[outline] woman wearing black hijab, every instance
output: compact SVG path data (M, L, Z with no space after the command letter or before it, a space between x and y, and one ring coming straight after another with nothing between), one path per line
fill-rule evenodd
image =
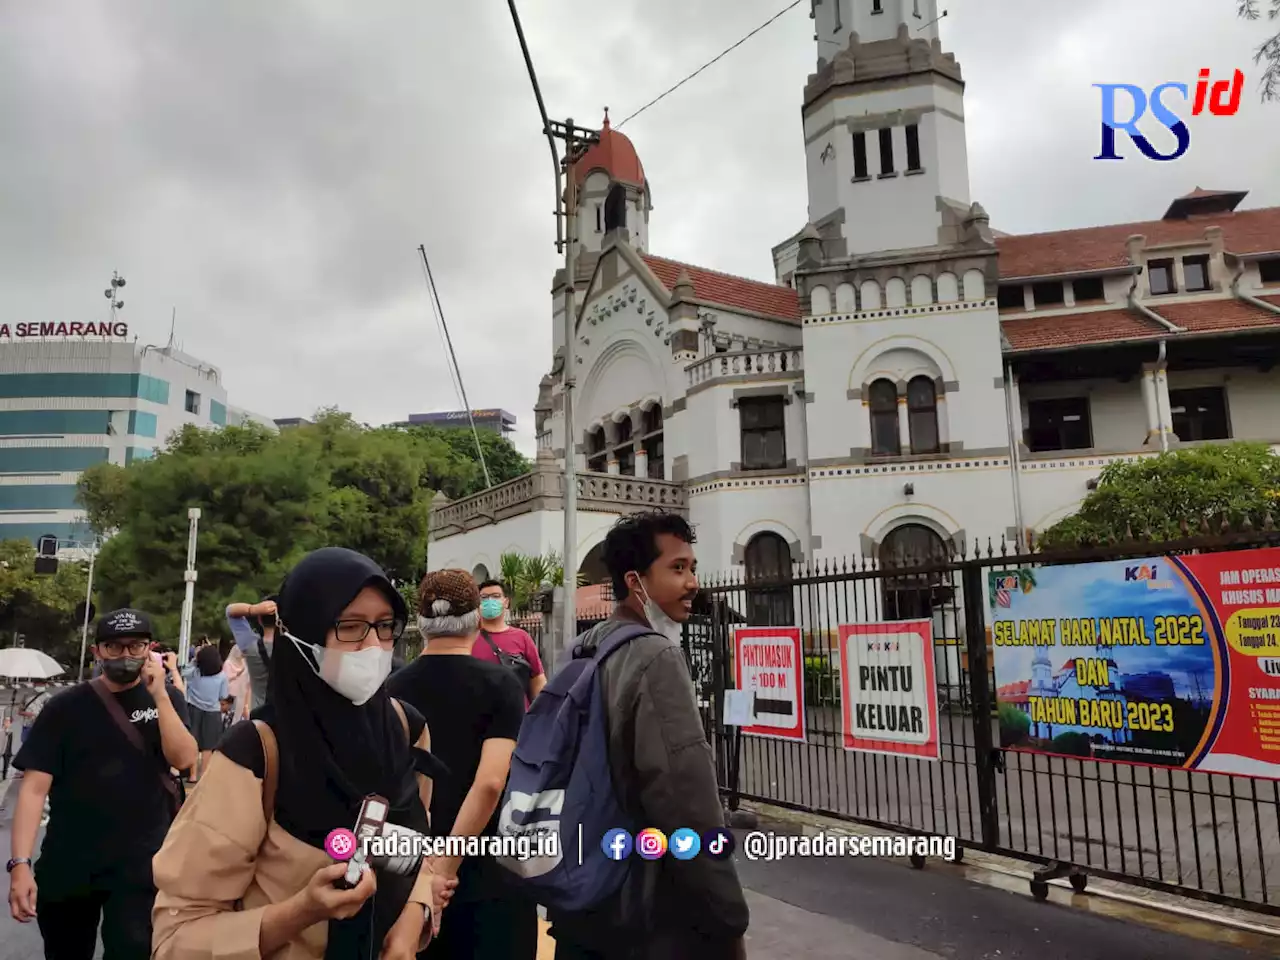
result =
M353 829L363 800L375 793L389 801L389 822L426 834L430 783L415 772L444 773L427 751L430 738L421 715L391 699L384 688L395 642L404 630L407 613L404 601L375 562L348 549L326 548L307 555L289 574L281 590L267 706L253 713L255 723L239 723L226 734L198 788L185 803L153 865L158 892L154 913L153 957L162 960L206 958L213 942L230 955L269 956L290 960L369 958L408 960L424 947L449 891L435 882L427 860L406 877L386 870L367 871L353 890L334 888L346 865L333 863L324 846L334 829ZM272 738L278 748L278 767L273 775L268 762Z

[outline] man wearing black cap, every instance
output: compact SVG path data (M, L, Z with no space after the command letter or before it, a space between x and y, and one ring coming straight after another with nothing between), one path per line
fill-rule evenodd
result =
M177 788L168 768L187 769L196 761L196 742L187 729L187 710L180 693L166 686L164 667L151 656L153 630L148 616L140 611L124 608L105 615L97 624L93 651L102 676L55 695L42 711L14 762L25 773L13 816L9 903L13 917L23 923L38 918L47 960L92 960L100 920L105 960L143 960L150 955L153 888L150 859L160 847L177 808ZM37 864L31 862L45 797L50 800L50 818Z

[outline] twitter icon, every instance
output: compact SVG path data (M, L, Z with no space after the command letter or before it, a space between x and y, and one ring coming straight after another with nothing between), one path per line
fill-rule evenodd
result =
M678 860L691 860L700 852L701 841L698 833L688 828L679 828L670 835L669 846L670 854Z

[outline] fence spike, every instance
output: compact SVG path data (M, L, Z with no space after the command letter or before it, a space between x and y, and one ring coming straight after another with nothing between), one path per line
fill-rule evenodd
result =
M1212 530L1209 523L1209 519L1207 515L1203 515L1201 518L1200 530L1203 535L1211 535L1213 531Z
M1001 539L1001 548L1000 552L1002 557L1008 556L1008 546L1007 539L1006 535L1002 534Z
M1264 516L1263 525L1263 530L1270 532L1275 529L1275 521L1272 513L1270 509L1268 509Z
M1190 531L1188 522L1186 517L1184 516L1179 519L1179 528L1184 537L1190 536Z
M988 537L987 552L987 558L994 556L994 550L992 540L990 536Z
M1255 528L1249 515L1245 513L1239 528L1241 532L1253 532Z

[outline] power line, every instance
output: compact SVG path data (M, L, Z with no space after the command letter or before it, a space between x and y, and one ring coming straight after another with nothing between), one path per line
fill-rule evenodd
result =
M803 2L803 0L795 0L769 19L751 31L728 48L630 115L614 126L618 130L625 124L687 83L729 54Z
M463 406L466 410L481 466L485 477L486 488L492 487L492 483L470 405L465 390L460 369L458 365L442 308L425 249L425 246L420 244L419 249L430 289L445 340L453 370L456 376Z

